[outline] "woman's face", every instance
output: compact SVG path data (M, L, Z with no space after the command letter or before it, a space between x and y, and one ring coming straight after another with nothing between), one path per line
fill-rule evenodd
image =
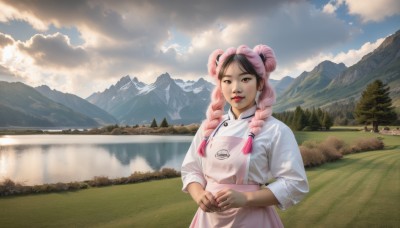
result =
M250 108L255 104L255 100L257 92L257 90L261 90L263 83L261 83L258 89L257 84L256 76L243 71L240 66L238 62L234 61L226 69L225 73L221 78L221 87L223 95L226 100L231 106L234 114L237 119L240 114Z

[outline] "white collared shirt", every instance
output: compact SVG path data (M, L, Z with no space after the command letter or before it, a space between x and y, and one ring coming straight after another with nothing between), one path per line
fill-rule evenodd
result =
M279 202L279 208L285 209L299 202L309 190L308 182L299 148L292 131L285 124L271 116L265 122L259 134L254 137L253 144L253 148L250 157L248 176L248 181L262 184L271 183L266 187L271 190ZM192 182L198 182L205 188L206 182L202 171L201 158L196 151L203 139L202 124L195 136L183 162L181 170L183 185L182 191L187 192L187 185ZM232 136L247 139L249 132L249 124L256 110L256 105L244 112L236 119L231 110L223 118L223 120L210 136Z

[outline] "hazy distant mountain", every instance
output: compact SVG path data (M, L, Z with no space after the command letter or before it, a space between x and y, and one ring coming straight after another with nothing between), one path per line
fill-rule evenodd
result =
M111 115L97 106L75 95L67 93L63 93L56 90L51 90L47 85L43 85L35 88L38 91L43 95L50 99L66 106L77 112L81 113L97 121L100 125L104 125L115 124L119 122Z
M277 99L277 103L274 107L274 112L279 112L295 108L298 104L305 108L316 107L320 107L324 108L337 103L348 105L349 102L356 102L361 95L362 91L367 87L365 86L378 78L389 85L391 89L391 96L394 106L400 107L400 30L393 35L387 38L377 49L363 57L360 61L347 69L343 64L337 64L327 61L322 62L310 72L304 72L292 82L291 86Z
M289 87L293 82L295 79L289 76L287 76L281 79L282 80L277 80L276 83L272 84L271 82L271 84L275 90L277 98L278 97L280 97Z
M75 112L71 109L44 96L33 88L22 83L18 82L11 83L2 81L0 84L0 126L3 127L89 127L98 126L98 123L94 120L82 114Z
M205 111L210 99L210 95L213 85L207 81L201 78L196 81L184 81L179 79L175 80L167 73L158 76L154 83L148 85L140 82L135 77L132 81L128 75L120 79L117 84L112 86L104 91L93 94L86 99L99 107L102 107L118 119L121 124L139 124L151 122L154 117L158 121L166 117L169 123L180 123L184 124L196 122L200 122L205 116Z

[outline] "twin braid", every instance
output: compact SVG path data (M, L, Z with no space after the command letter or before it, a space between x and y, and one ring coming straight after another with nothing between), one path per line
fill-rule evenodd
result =
M276 69L276 61L274 53L272 49L265 45L258 45L251 49L245 45L241 45L237 49L233 48L229 48L225 52L220 49L215 50L209 57L208 62L208 74L216 80L216 86L212 93L211 102L207 110L207 117L203 124L203 132L204 138L198 149L198 153L202 156L205 156L206 143L211 134L221 121L223 114L223 110L225 102L220 86L218 75L222 65L226 58L234 54L240 54L245 56L253 66L260 77L262 77L264 82L263 89L257 101L257 109L254 116L251 121L250 126L250 133L247 141L242 150L244 154L251 153L252 149L253 138L260 132L266 119L272 115L272 106L275 102L275 95L274 91L268 82L270 73Z

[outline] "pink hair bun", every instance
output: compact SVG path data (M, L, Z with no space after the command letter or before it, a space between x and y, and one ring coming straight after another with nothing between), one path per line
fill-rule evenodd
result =
M218 80L217 75L217 69L216 71L217 65L217 60L218 56L222 55L224 52L224 51L220 49L216 49L218 50L213 51L210 55L208 59L208 65L207 63L208 69L208 74L213 78L216 80Z
M272 72L275 70L276 66L276 60L275 55L273 51L269 46L265 45L258 45L254 47L253 51L259 54L264 56L264 61L265 71L268 73Z

